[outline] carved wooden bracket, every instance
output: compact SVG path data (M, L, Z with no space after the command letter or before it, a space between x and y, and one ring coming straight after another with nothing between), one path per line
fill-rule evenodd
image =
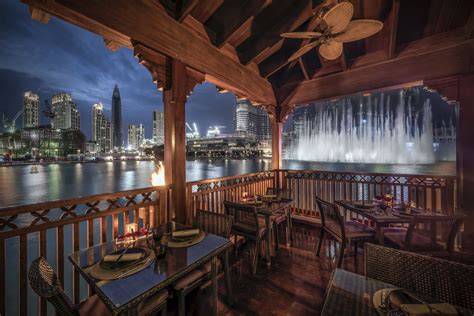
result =
M150 73L154 82L159 90L168 90L171 88L172 78L172 68L171 58L159 53L140 43L136 42L132 42L134 56L138 59L139 63L146 67ZM186 69L187 78L186 83L186 95L189 96L196 85L205 81L205 76L200 72L188 66Z
M30 5L29 10L30 14L32 19L40 22L44 24L47 24L49 21L51 17L51 15L37 8L31 7Z
M423 82L424 86L429 90L437 91L442 97L442 99L451 104L455 103L459 101L460 95L459 90L460 80L459 76L450 76L448 77L425 80Z
M115 52L116 51L125 46L122 45L122 44L115 40L106 38L103 38L105 47Z

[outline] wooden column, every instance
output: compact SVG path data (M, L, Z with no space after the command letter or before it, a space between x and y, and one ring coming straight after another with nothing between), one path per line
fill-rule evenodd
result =
M474 251L474 136L474 73L464 75L454 76L423 81L426 86L437 91L449 101L454 101L459 102L459 113L457 131L457 154L456 161L458 181L458 205L463 213L469 216L465 223L462 244L463 250L470 250Z
M271 120L272 124L272 169L280 169L281 167L282 149L282 137L283 123L275 117L274 116Z
M465 223L463 241L463 248L467 250L474 250L474 122L474 73L460 77L459 83L459 111L458 132L457 136L458 140L457 171L459 179L460 204L461 210L469 216Z
M181 223L186 223L186 165L185 120L185 108L187 89L187 79L186 66L181 62L167 57L166 64L166 73L167 81L163 90L164 116L164 156L165 178L166 184L171 184L171 214L174 214L175 220Z

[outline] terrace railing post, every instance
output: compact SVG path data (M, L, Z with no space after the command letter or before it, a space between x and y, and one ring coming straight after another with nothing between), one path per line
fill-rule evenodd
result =
M186 65L175 59L166 57L166 81L163 88L164 119L164 153L165 183L171 185L171 213L179 223L186 223L187 210L186 209L186 152L185 129L185 107L187 91L187 80Z
M459 179L459 203L462 211L468 215L468 219L465 221L463 241L463 248L471 250L474 250L474 139L472 135L474 135L474 73L460 77L459 84L459 105L458 140L457 171Z
M282 144L282 138L283 122L282 122L278 119L279 118L273 117L271 121L272 125L272 169L277 170L281 168Z

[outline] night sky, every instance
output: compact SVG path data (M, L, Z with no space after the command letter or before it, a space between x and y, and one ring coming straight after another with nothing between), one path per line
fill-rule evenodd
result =
M71 93L81 114L81 129L89 140L91 136L91 108L94 103L103 102L110 119L111 98L114 85L118 84L122 99L123 134L126 141L126 129L128 124L141 123L145 124L146 138L152 138L152 111L156 109L163 110L162 95L156 88L148 71L134 58L131 50L124 48L115 53L105 48L101 37L72 25L54 17L45 25L31 19L27 7L18 0L1 0L0 5L0 113L4 112L11 117L21 109L23 93L30 90L40 94L42 111L44 108L44 100L54 94L63 91ZM226 126L225 133L233 132L233 113L235 109L235 101L233 93L219 94L213 85L205 83L196 87L186 106L187 120L190 124L196 121L202 135L210 125ZM49 124L48 120L41 116L41 124ZM17 127L21 127L21 117L17 122Z

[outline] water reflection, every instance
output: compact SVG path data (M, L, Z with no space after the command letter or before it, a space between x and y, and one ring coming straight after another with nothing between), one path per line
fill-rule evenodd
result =
M148 161L119 161L113 162L78 164L47 165L39 168L39 174L29 174L30 166L0 167L0 207L69 198L146 187L150 186L150 176L154 169L154 162ZM351 172L370 172L441 175L455 175L455 163L443 162L432 165L400 165L378 164L326 163L307 162L292 160L283 160L283 169L306 169L328 171ZM187 181L194 181L204 179L248 173L271 169L271 160L267 159L241 160L196 160L187 162Z

